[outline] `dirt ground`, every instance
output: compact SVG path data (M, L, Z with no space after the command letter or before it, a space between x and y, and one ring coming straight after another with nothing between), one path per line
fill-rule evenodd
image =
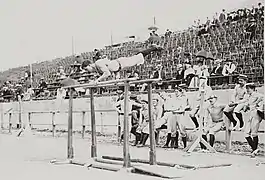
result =
M4 134L0 134L0 177L10 180L16 180L21 179L30 180L37 179L41 180L75 179L78 177L101 179L105 179L109 178L114 179L136 179L140 180L157 179L162 179L155 177L131 173L115 172L93 169L88 169L80 166L70 165L56 165L50 164L50 160L57 159L62 160L66 158L67 150L67 140L65 136L57 137L46 136L38 134L31 136L16 137L15 131L12 135ZM261 156L254 158L244 155L234 155L222 153L202 153L196 152L188 154L180 150L166 150L161 148L157 148L157 160L165 162L174 162L172 163L200 166L215 164L229 163L233 164L228 167L224 167L190 170L181 170L183 180L201 179L205 180L212 179L218 180L225 179L234 179L247 180L251 179L262 180L265 178L264 168L265 170L265 158ZM104 138L100 137L98 139L97 152L98 156L107 155L122 157L122 146L111 142L116 140L110 138L109 142L104 141ZM89 138L83 139L75 135L74 140L74 153L76 159L85 162L90 158L90 142ZM139 158L148 160L149 150L146 146L145 148L130 147L131 158Z

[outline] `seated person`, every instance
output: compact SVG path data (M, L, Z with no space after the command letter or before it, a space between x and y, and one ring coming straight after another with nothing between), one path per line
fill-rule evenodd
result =
M203 128L203 133L202 137L206 142L207 140L207 136L209 133L209 142L212 147L213 147L215 140L215 134L220 131L221 131L225 124L224 121L224 115L223 117L225 105L220 105L222 104L217 103L217 97L216 95L212 95L206 100L209 100L210 104L210 105L206 110L206 125L204 129ZM202 150L206 150L206 146L201 143L200 142L201 148Z

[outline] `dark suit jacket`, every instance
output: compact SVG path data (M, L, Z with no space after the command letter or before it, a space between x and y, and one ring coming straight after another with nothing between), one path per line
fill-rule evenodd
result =
M223 66L222 68L222 66L218 67L218 70L217 67L218 66L214 67L211 73L212 75L214 73L216 75L222 75Z

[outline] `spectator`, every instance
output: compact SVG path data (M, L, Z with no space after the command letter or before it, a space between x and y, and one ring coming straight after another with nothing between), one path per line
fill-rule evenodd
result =
M154 79L160 79L162 80L161 82L157 82L154 86L155 86L155 89L164 89L166 84L164 83L163 80L165 80L166 79L165 72L163 70L163 66L161 65L157 65L156 70L155 70L153 75L151 75L151 78Z
M186 65L186 70L184 72L184 79L186 83L187 86L189 86L192 79L195 75L195 72L191 64L190 63L189 61Z
M222 71L222 75L224 76L228 76L233 74L234 73L236 69L236 65L232 62L232 60L227 59L225 62L225 64Z
M182 64L178 64L177 67L176 80L181 80L180 85L184 79L184 74L185 70L183 69L183 65Z
M248 38L250 39L248 40L252 40L255 35L255 32L257 27L256 20L254 19L250 19L247 27L245 31L249 34L247 37Z
M2 95L5 102L10 102L11 98L12 100L13 95L12 91L8 86L4 86L3 88Z
M95 49L94 51L95 55L93 56L93 60L94 62L102 58L102 55L98 49Z
M220 24L222 24L226 22L227 17L225 16L227 16L225 10L226 9L223 9L219 16L219 20Z
M32 85L29 85L27 90L23 98L23 101L28 101L32 100L32 98L34 95L34 91L32 87L30 86Z
M61 79L62 79L66 78L66 74L65 74L63 66L60 66L58 71L57 76Z
M167 28L165 35L166 38L169 38L171 36L172 32L168 29Z
M216 76L221 76L222 74L222 72L223 68L221 64L222 60L221 59L217 59L215 62L215 65L212 71L211 70L211 75Z
M211 76L214 76L212 77L216 76L215 80L217 81L210 81L214 83L215 84L210 83L212 84L210 85L215 85L216 82L217 85L221 85L223 82L223 77L219 77L224 75L222 75L223 67L221 64L222 60L221 59L217 59L215 62L215 63L214 67L211 72Z

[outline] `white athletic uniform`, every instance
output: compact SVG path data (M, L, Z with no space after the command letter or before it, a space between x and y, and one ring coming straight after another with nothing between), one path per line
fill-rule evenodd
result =
M113 60L106 59L108 58L98 60L95 62L96 66L100 67L100 70L104 72L105 70L101 68L107 66L108 70L107 68L106 71L114 72L118 72L123 69L125 68L132 67L136 65L140 65L144 63L144 61L145 61L143 56L140 52L139 54L129 57L123 57Z

